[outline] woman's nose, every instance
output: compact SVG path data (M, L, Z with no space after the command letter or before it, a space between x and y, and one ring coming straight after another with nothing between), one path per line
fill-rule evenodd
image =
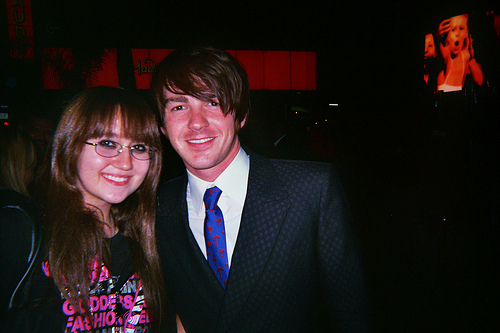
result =
M122 147L119 151L118 155L114 157L114 165L118 168L125 170L128 170L132 168L133 156L132 158L131 152L129 147Z

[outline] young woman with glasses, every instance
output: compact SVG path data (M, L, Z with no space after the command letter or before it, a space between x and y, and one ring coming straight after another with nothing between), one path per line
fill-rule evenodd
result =
M129 91L114 87L95 87L84 91L74 97L65 108L54 136L51 157L50 182L47 194L46 213L46 260L43 264L43 273L54 281L61 299L53 322L46 325L60 325L61 331L70 332L92 331L97 332L147 332L160 322L163 302L164 288L156 246L155 231L156 192L161 172L161 143L158 125L154 114L142 99Z

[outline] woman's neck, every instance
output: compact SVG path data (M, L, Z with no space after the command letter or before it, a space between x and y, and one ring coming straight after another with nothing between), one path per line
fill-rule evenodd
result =
M118 228L116 226L114 222L114 219L110 211L107 215L106 213L106 217L103 221L103 225L104 233L107 238L110 238L114 236L118 232Z
M94 206L90 205L88 205L90 208L96 212L99 218L103 224L103 231L105 235L105 237L110 238L114 236L118 231L118 229L115 224L114 219L111 212L111 207L104 207L98 208Z

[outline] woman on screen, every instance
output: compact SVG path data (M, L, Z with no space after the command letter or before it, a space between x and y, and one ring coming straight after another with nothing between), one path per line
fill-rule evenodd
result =
M469 23L467 13L449 18L441 22L439 26L437 35L440 40L439 47L442 59L444 60L444 69L438 74L437 83L437 90L445 92L455 91L459 91L463 89L467 75L471 75L474 81L478 86L482 85L484 79L482 69L474 57L474 50L472 44L472 39L469 33Z

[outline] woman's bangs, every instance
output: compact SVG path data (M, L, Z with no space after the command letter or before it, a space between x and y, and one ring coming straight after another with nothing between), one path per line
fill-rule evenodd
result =
M123 135L139 142L143 142L149 145L155 145L155 140L157 128L157 125L155 117L148 109L136 108L128 106L122 106L117 108L114 118L121 117L121 130Z
M111 136L113 133L113 128L116 123L118 113L115 106L114 111L109 108L101 107L102 108L92 110L94 114L90 114L85 118L87 121L87 126L88 130L84 130L84 133L89 133L87 138L98 138L107 136Z

